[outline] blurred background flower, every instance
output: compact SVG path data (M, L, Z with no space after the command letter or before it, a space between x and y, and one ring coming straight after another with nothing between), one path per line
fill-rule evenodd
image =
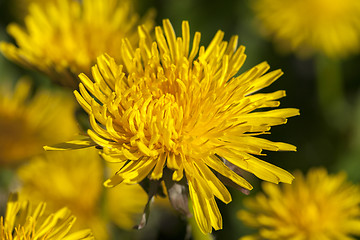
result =
M77 224L79 229L85 226L91 228L96 238L105 240L107 236L105 222L101 221L100 214L100 205L102 189L103 174L103 166L96 150L78 150L71 152L50 152L45 155L37 156L32 159L17 170L17 174L20 181L19 195L20 199L29 199L31 202L38 203L46 200L49 212L62 206L67 206L77 218Z
M49 211L53 211L63 206L67 206L78 219L73 228L78 229L86 227L91 229L97 239L108 239L111 234L108 232L107 225L112 219L119 227L129 230L139 222L145 204L147 200L147 196L144 190L138 185L125 185L114 191L114 189L104 189L102 185L106 171L112 171L106 168L96 149L80 149L82 150L51 152L47 152L43 155L32 158L29 162L21 167L17 171L17 175L20 181L19 195L20 199L28 199L35 204L46 200Z
M360 49L360 2L356 0L256 0L251 2L257 18L261 24L262 29L265 34L272 36L275 40L280 50L284 51L288 48L295 51L301 56L305 56L314 53L323 53L333 58L343 57L358 53Z
M121 40L125 35L133 46L137 46L137 25L144 24L149 31L154 25L153 17L155 12L150 11L141 19L135 11L131 0L109 0L105 1L91 0L78 1L72 0L58 0L51 2L29 4L29 14L25 18L25 26L16 23L12 23L7 26L8 33L15 39L16 45L4 42L0 45L1 50L6 57L22 66L34 69L44 73L60 84L75 89L78 87L78 79L77 75L81 73L90 73L91 68L96 61L96 57L103 53L108 53L119 59Z
M76 105L73 98L67 93L60 91L53 91L42 89L33 92L31 80L23 78L16 83L13 89L11 81L0 81L0 165L13 165L30 157L43 152L43 146L50 143L54 144L60 141L65 141L79 133L79 130L74 113Z
M238 211L238 217L245 224L258 230L256 234L243 237L242 240L265 240L276 239L288 240L292 239L305 240L315 240L322 239L326 240L339 239L353 239L354 236L360 236L360 186L347 181L345 172L334 174L328 174L325 168L318 169L311 169L305 177L299 172L294 173L295 179L292 185L277 185L269 183L263 183L262 186L264 193L259 193L254 196L245 199L245 205L246 209Z

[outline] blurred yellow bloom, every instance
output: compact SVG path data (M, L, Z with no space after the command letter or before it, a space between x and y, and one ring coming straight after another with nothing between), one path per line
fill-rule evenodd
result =
M289 144L269 141L255 136L269 132L271 126L285 124L288 118L299 114L298 109L283 109L263 111L254 111L259 109L279 106L277 99L285 96L285 91L277 91L272 93L252 94L269 85L283 74L278 70L265 74L270 66L264 62L235 77L245 60L244 46L237 48L237 36L232 37L230 42L223 41L224 32L218 31L208 47L199 47L200 33L196 33L190 50L190 32L188 22L184 21L182 25L182 37L176 37L170 21L164 20L163 27L155 27L156 39L153 43L144 28L140 28L140 48L133 50L127 40L123 40L121 49L124 66L116 64L114 59L106 55L101 56L93 69L94 82L84 74L80 75L80 93L75 91L76 99L89 115L92 128L88 133L92 140L103 148L101 155L110 162L117 162L120 169L113 177L105 182L105 186L112 187L122 182L130 184L141 182L147 175L153 180L165 179L173 182L182 182L187 181L196 220L203 232L207 233L222 228L222 219L214 197L218 198L228 204L231 200L231 195L223 184L213 172L217 172L245 189L253 189L249 183L230 169L236 166L254 174L260 178L268 181L292 183L293 176L284 170L261 160L252 155L262 155L262 150L284 150L295 151L295 147ZM169 168L173 171L168 180L165 175Z
M138 24L145 24L147 29L151 29L153 25L153 11L140 20L138 15L133 11L132 1L128 0L109 0L105 1L95 0L85 0L81 1L69 0L59 0L54 3L49 2L45 5L35 4L30 5L29 14L25 20L25 28L15 23L8 25L8 33L15 39L17 46L10 43L2 43L0 47L4 55L11 60L21 65L43 72L59 83L72 88L77 88L79 81L77 75L82 72L86 73L90 73L90 69L100 54L109 53L119 60L120 56L120 49L119 44L124 36L128 37L131 44L135 45L139 42L136 30Z
M356 0L257 0L252 3L257 17L263 26L266 33L273 36L281 46L288 45L292 50L296 50L301 55L305 55L305 52L320 52L332 57L344 57L350 54L359 52L360 48L360 1Z
M76 219L67 208L63 208L53 213L49 214L45 214L46 204L43 202L39 203L34 209L28 200L21 202L17 200L17 195L15 194L10 196L7 206L5 218L1 217L0 226L0 240L35 240L39 239L46 240L90 240L94 238L90 230L82 230L69 234L70 231Z
M38 89L32 97L31 84L28 80L23 79L18 81L13 91L9 85L0 84L0 164L12 164L36 154L43 152L43 145L48 144L52 144L72 138L79 130L74 115L75 107L75 103L71 96L59 91L50 91Z
M115 188L105 188L106 200L106 206L110 219L118 226L123 229L131 230L131 229L140 222L140 218L147 200L147 195L140 185L136 184L134 185L122 184ZM110 176L114 175L117 170L118 172L118 165L113 163L109 163L107 164L110 169Z
M31 200L33 202L40 202L46 200L50 210L57 209L62 206L67 206L74 214L78 218L76 228L91 228L94 234L97 239L107 239L106 222L102 215L102 201L104 174L105 169L96 149L83 149L81 150L54 152L47 152L45 156L40 156L36 157L26 165L19 168L17 172L22 185L20 192L20 197ZM110 210L107 214L111 217L118 218L116 222L120 227L127 228L133 227L137 222L135 217L141 214L147 199L146 193L142 190L140 186L127 186L120 189L110 189L115 191L106 191L104 201L106 207Z
M354 185L346 180L346 174L342 173L334 175L328 175L327 170L321 169L311 169L305 178L300 172L295 173L295 179L292 185L283 185L282 187L269 183L263 183L263 187L264 193L258 193L255 197L250 197L245 200L245 205L248 210L241 210L238 214L239 218L248 226L258 229L257 235L246 236L240 239L247 240L264 240L277 239L288 240L292 239L303 240L312 240L355 239L351 236L360 236L360 189L358 185Z

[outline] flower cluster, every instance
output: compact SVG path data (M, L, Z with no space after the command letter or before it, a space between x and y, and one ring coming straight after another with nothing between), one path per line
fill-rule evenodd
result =
M232 36L228 41L224 40L225 33L219 29L207 46L202 45L200 31L191 36L188 21L182 21L180 37L176 35L170 20L163 20L162 25L154 28L154 15L151 9L142 19L134 10L134 2L130 0L55 0L43 4L32 2L23 23L11 23L7 30L16 43L1 42L0 49L5 57L22 66L44 73L58 84L71 89L75 96L58 100L54 93L48 94L38 89L31 91L29 83L20 81L13 96L0 95L0 142L0 162L14 162L19 159L28 159L27 163L18 167L14 172L20 198L40 205L33 211L29 204L15 201L12 195L5 219L1 221L0 240L23 239L110 239L109 229L116 226L126 230L138 223L137 228L145 226L154 196L167 196L173 207L187 217L194 216L190 224L196 223L201 232L207 234L223 228L223 220L216 200L229 203L233 200L227 186L231 186L247 194L253 187L243 174L251 174L270 183L292 183L294 176L285 170L261 159L269 151L297 151L294 145L269 140L263 136L270 133L272 127L288 123L288 118L299 115L299 110L294 108L279 108L280 100L286 95L284 90L262 92L284 73L280 70L272 70L266 61L243 71L246 57L244 46L238 44L238 36ZM39 145L45 145L45 150L73 150L65 152L47 152L39 155ZM77 225L73 227L74 217L70 216L69 209L77 217ZM72 101L76 98L79 104L77 110ZM113 189L102 189L103 181L105 186ZM92 228L84 231L76 231L83 228ZM87 133L77 133L85 128ZM55 213L47 217L48 211ZM48 207L45 213L45 200ZM103 162L99 155L108 163Z

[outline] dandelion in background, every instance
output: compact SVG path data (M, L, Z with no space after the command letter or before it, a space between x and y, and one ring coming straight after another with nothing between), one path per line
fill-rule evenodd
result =
M287 108L274 110L258 111L259 109L277 107L279 103L278 99L286 96L284 91L252 94L268 86L283 74L278 70L267 73L269 65L264 62L237 76L238 72L245 60L244 46L237 47L237 36L232 37L229 42L223 41L224 33L219 30L208 47L199 46L200 32L196 32L190 49L190 34L188 22L184 21L182 25L182 37L177 38L169 20L164 20L163 27L156 27L155 32L156 40L152 41L144 28L139 28L140 47L134 50L126 39L122 41L121 50L123 65L118 65L112 57L103 54L92 70L95 83L84 74L80 74L81 84L75 94L79 103L88 114L92 128L87 131L93 143L83 141L83 145L97 145L102 148L101 155L106 161L118 163L118 172L104 184L109 188L122 183L133 184L150 180L149 199L155 192L150 183L159 185L159 181L164 180L170 200L176 209L188 214L187 198L188 190L191 197L195 218L202 232L210 233L213 228L217 230L222 228L222 218L216 203L215 197L226 203L232 201L230 193L219 178L245 189L249 190L253 187L243 178L233 171L239 168L249 172L266 181L291 183L294 178L291 174L280 168L259 159L253 155L263 155L261 150L280 151L278 150L295 151L295 147L287 143L273 142L257 137L257 135L269 133L270 128L275 125L286 124L287 118L300 114L297 109Z
M153 28L153 11L149 11L147 15L140 19L138 15L134 12L132 1L126 0L109 0L105 1L91 0L78 1L70 0L59 0L54 3L50 2L42 5L38 4L34 4L30 5L29 14L25 19L25 28L15 23L8 25L8 32L16 40L16 45L3 42L0 47L4 55L9 59L23 66L43 72L62 85L73 88L77 88L79 81L77 75L82 72L86 73L90 73L90 69L96 61L96 57L104 53L109 53L117 59L120 59L120 52L119 43L123 37L127 37L130 43L135 46L138 42L138 38L136 30L137 24L145 24L147 29Z
M238 214L239 218L247 225L258 230L257 234L246 236L240 239L247 240L260 240L279 239L288 240L292 239L305 240L315 240L322 239L326 240L339 239L355 239L354 236L360 236L360 190L359 186L348 182L344 173L329 175L324 168L310 170L305 178L300 172L295 173L295 179L292 185L284 185L280 186L269 183L263 183L263 187L264 193L259 193L252 197L248 197L244 202L247 210L241 210Z
M67 140L79 132L74 113L76 105L71 96L59 91L50 91L39 88L33 95L31 89L31 82L25 78L18 81L14 90L3 82L0 86L0 165L7 165L13 164L32 156L43 152L43 145Z
M292 50L296 50L299 55L305 55L311 52L323 53L331 57L345 57L351 54L358 53L360 49L360 1L356 0L258 0L251 2L257 18L260 22L266 34L274 37L277 43L282 47L287 46Z
M66 206L72 211L77 218L75 229L90 228L97 239L109 239L106 225L108 220L104 216L109 215L111 219L118 218L115 222L119 226L126 229L131 229L138 221L135 216L140 217L147 200L146 192L139 185L135 185L123 187L111 192L107 190L104 192L102 184L104 177L105 167L98 154L96 149L84 149L80 150L55 152L48 152L43 156L38 156L32 159L28 163L17 170L17 174L21 184L19 191L19 198L28 199L32 202L37 203L46 200L48 208L51 211ZM102 203L109 212L105 213Z
M29 201L18 201L16 194L11 194L7 206L5 218L1 216L0 225L0 240L34 240L38 239L47 240L92 240L94 238L90 230L82 230L74 232L71 229L76 219L67 208L62 208L54 213L48 214L45 213L46 203L43 202L39 203L34 209Z

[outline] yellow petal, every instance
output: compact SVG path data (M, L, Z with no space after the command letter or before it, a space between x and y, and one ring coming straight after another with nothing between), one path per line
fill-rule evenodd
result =
M124 182L129 184L133 184L141 182L151 171L155 165L157 160L149 158L151 159L147 159L139 161L132 161L136 164L132 164L132 167L126 169L126 165L119 173L124 178Z
M86 136L79 136L79 139L73 140L66 142L61 143L50 146L43 146L44 150L49 151L65 150L78 149L84 148L91 147L95 146L96 144L92 139Z
M202 175L213 192L214 195L222 201L226 203L229 203L232 199L230 194L226 187L221 183L221 182L212 172L205 164L199 161L195 163L195 166L197 166Z
M253 187L243 178L232 171L219 159L215 156L211 156L205 159L204 158L204 162L210 167L219 173L228 178L238 185L246 189L251 190Z
M104 182L104 186L107 187L114 187L123 182L124 181L124 177L123 179L120 175L116 174L114 176Z
M215 200L214 198L210 199L211 200L206 199L206 203L208 207L207 208L209 211L210 220L212 227L216 230L222 229L222 225L223 225L222 221L222 217L219 210Z
M204 200L201 195L201 192L198 192L194 190L192 181L188 179L190 197L192 201L192 203L195 219L198 224L200 229L202 233L206 234L207 233L211 233L212 230L211 225L209 221L209 216L207 210L207 206Z
M151 178L155 180L157 180L161 178L162 177L164 165L165 165L166 155L167 154L163 153L158 157L158 160L154 169L151 175Z

